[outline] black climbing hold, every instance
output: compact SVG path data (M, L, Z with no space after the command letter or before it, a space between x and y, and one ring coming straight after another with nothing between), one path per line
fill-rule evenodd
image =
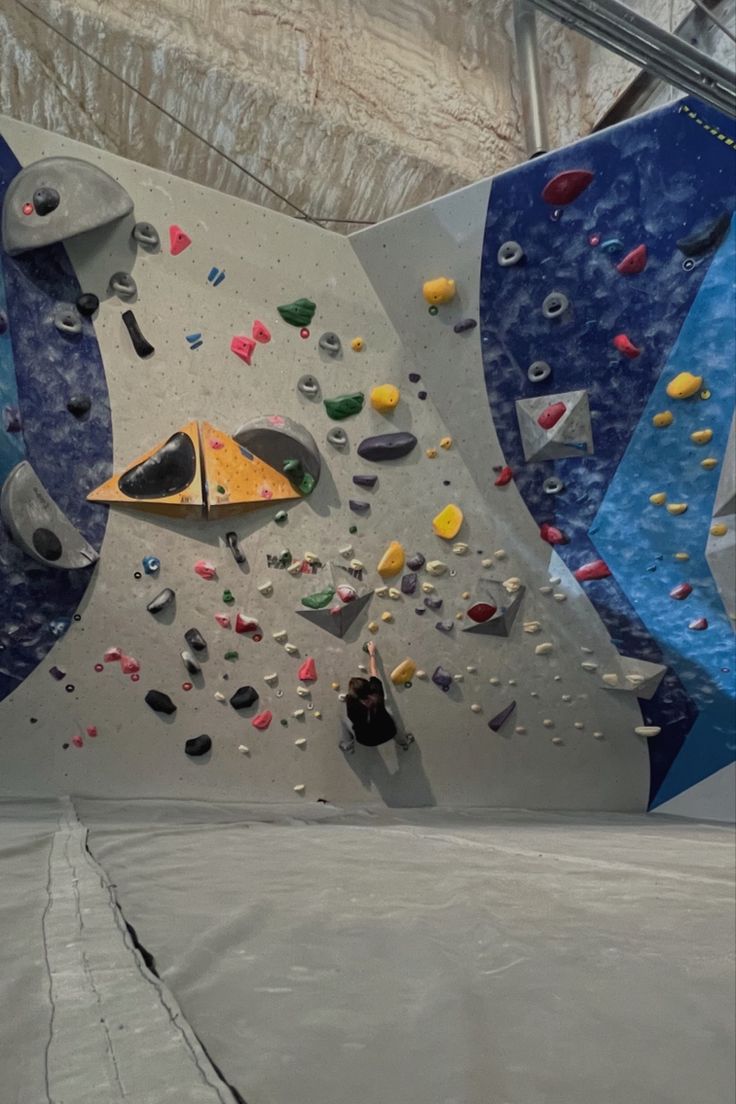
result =
M516 707L516 701L514 700L500 712L488 721L488 726L492 731L497 732L513 712Z
M81 293L76 302L76 307L80 314L85 317L90 317L99 309L99 298L93 293Z
M412 572L404 575L401 580L401 584L400 588L402 593L409 595L414 594L416 590L418 579L416 572Z
M230 698L230 703L233 708L237 710L248 708L254 704L259 698L258 692L251 686L247 685L239 688Z
M454 621L450 620L443 620L435 623L435 628L439 631L446 633L451 632L454 627Z
M424 556L420 553L416 553L406 560L406 565L413 571L418 571L423 567L426 561Z
M246 556L239 547L237 535L234 531L230 531L225 534L225 539L228 547L231 551L234 559L236 563L241 564L246 563Z
M437 611L442 607L443 601L441 597L429 595L423 599L425 607L430 610Z
M207 645L206 641L199 630L195 628L191 628L185 632L184 637L190 648L195 651L200 652L207 650Z
M56 666L52 666L49 670L49 673L58 681L62 681L65 677L65 672Z
M155 614L160 612L169 606L175 599L175 593L173 589L169 588L165 588L148 603L146 608L150 613Z
M375 475L354 475L352 478L353 483L357 486L368 488L372 488L376 485L378 477Z
M72 395L65 406L67 410L76 417L81 417L89 411L91 407L91 398L86 395Z
M395 460L408 455L415 447L417 443L417 438L409 432L398 432L365 438L358 447L357 452L363 459L376 462Z
M731 216L729 212L724 212L702 230L677 240L677 248L688 257L698 256L717 247L726 235L730 226Z
M207 734L202 735L188 739L185 743L185 753L189 756L194 757L203 755L210 751L212 746L212 740Z
M160 238L158 233L154 226L148 222L141 221L135 224L132 231L132 238L139 244L148 249L155 249L159 247L160 243Z
M188 673L195 675L201 673L201 666L195 659L191 652L185 650L180 653L185 667Z
M127 309L122 315L122 319L127 329L137 355L141 358L145 358L151 355L155 352L155 348L147 340L143 335L133 311Z
M53 562L60 558L63 550L62 545L58 537L50 530L44 527L40 527L34 530L32 538L32 543L35 550L43 559Z
M58 191L50 187L39 187L33 194L33 206L36 214L43 217L48 215L54 211L59 206L60 198Z
M454 332L459 334L474 329L477 325L477 321L472 318L465 318L456 323L453 328Z
M0 309L0 336L6 333L8 329L8 322L6 312Z
M65 692L70 693L74 692L75 688L74 684L66 684L65 687Z
M371 504L368 502L357 500L349 499L349 506L352 511L361 514L365 514L370 510Z
M358 532L357 527L358 526L353 525L349 527L349 532L350 534L354 534Z
M134 571L134 579L138 580L142 578L142 574L140 571L136 571L135 573Z
M179 432L172 435L163 446L146 459L125 472L118 480L118 486L121 492L131 498L163 498L179 493L187 488L195 477L197 464L197 456L191 439L187 433Z
M170 715L176 712L177 707L166 693L156 690L149 690L146 694L144 699L151 709L158 712Z
M418 615L422 616L426 613L426 609L423 607L417 607L414 612Z
M427 396L428 393L426 391L422 390L417 393L417 398L421 400L422 401L426 400Z
M118 271L113 274L110 279L109 285L112 291L121 298L128 299L133 298L137 293L137 284L131 274L124 271Z
M410 372L408 376L410 382L415 383L419 382L421 379L421 374L414 372Z

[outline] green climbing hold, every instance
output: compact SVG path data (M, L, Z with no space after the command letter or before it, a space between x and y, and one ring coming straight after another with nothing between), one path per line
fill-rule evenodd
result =
M357 534L358 530L358 526L353 525L349 527L349 533L352 534Z
M292 326L302 328L310 325L316 309L316 304L307 298L300 298L291 303L280 306L277 309L283 320Z
M228 650L224 655L224 659L230 661L236 660L240 657L238 651L234 650Z
M433 316L436 316L438 313L438 307L434 305L433 305L428 308L428 313Z
M216 487L217 492L220 494L225 494L226 490L224 486L218 484Z
M301 494L307 496L311 494L316 484L315 478L309 473L305 472L297 487Z
M324 405L328 416L334 420L342 420L353 415L359 414L363 408L365 396L361 391L356 393L341 395L333 399L324 399Z
M284 718L280 722L281 726L286 727L288 726L288 720Z
M301 494L308 495L312 492L316 484L316 480L312 474L306 471L301 461L297 459L288 459L283 461L282 468L284 473L292 484L298 489Z
M224 603L228 604L232 604L235 600L234 596L228 588L223 591L222 599Z
M308 608L313 609L321 609L328 605L332 600L335 594L335 590L331 587L301 599L301 603Z

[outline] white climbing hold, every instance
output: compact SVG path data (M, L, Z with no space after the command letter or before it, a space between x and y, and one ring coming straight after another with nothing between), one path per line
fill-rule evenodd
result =
M358 670L365 673L367 671L367 667L363 664L359 664L358 666Z
M347 693L340 693L338 696L338 700L342 702L346 701L347 697Z
M482 712L482 708L480 704L476 703L472 703L470 707L471 711L477 714Z
M525 726L521 725L517 725L514 731L518 734L525 734L526 730Z
M219 691L215 691L214 696L215 700L220 701L218 702L223 702L227 700L224 694Z
M469 546L464 542L458 542L453 545L452 552L456 555L465 555L469 550Z
M379 597L385 597L388 595L389 589L387 586L383 585L374 589L376 590L373 592Z
M340 549L340 553L343 557L348 558L352 557L354 550L353 546L347 545Z
M627 681L635 688L641 685L645 680L644 676L640 674L634 673L630 673L625 676Z
M436 588L432 583L426 581L421 584L421 588L423 592L428 594L434 592Z
M302 707L292 712L292 716L296 718L300 718L305 715L305 711Z
M250 753L248 746L242 744L238 746L238 748L239 752L244 755L249 755Z
M523 623L523 628L524 632L531 634L538 633L541 629L541 623L537 621L529 621Z
M494 676L495 677L490 677L488 681L492 685L500 685L500 680L499 678Z
M464 600L466 600L470 599L471 595L469 591L464 591L461 595Z
M518 592L522 585L521 580L517 577L511 577L501 583L507 593L512 594Z
M258 585L257 589L262 595L267 596L271 595L273 592L273 586L272 581L268 580Z
M582 669L589 672L595 672L598 668L598 664L593 661L583 661L580 665Z
M264 675L264 680L267 684L271 686L276 684L278 680L278 673L275 672Z
M510 680L509 678L507 684L511 686L515 686L517 684L517 680L512 678Z
M538 698L540 696L539 695L537 691L531 691L530 694L530 696L534 698Z
M595 650L581 645L580 649L583 653L588 654L593 654Z
M596 739L600 740L604 739L604 733L601 731L595 730L592 735Z
M661 726L644 726L639 726L635 727L634 731L637 735L648 738L655 737L661 733Z
M573 726L577 729L582 730L584 727L584 723L579 721L575 721Z
M306 746L307 742L306 738L302 737L294 741L295 746L301 748Z
M554 727L554 722L552 719L546 718L543 721L544 728L545 727L550 728Z
M304 784L298 784L293 787L294 792L298 794L303 794L306 788Z
M280 643L284 643L288 639L288 635L287 631L283 630L276 631L272 635L273 639Z
M294 576L301 575L302 561L295 561L290 564L286 570L290 575Z
M560 584L561 582L561 578L559 577L555 577L553 578L549 578L549 581L551 585L555 586Z
M494 552L495 559L502 560L507 558L507 552L503 549L499 549Z
M311 696L311 690L309 687L301 686L301 685L296 688L297 695L304 698Z
M468 665L465 670L469 673L477 673L477 667L473 665Z
M564 742L560 736L556 736L552 737L551 742L556 745L560 745Z
M314 710L312 714L313 717L318 719L322 717L322 715L321 711Z
M567 595L561 592L557 592L552 595L556 601L561 602L566 601Z
M553 650L553 644L550 642L545 642L540 644L535 647L535 655L545 655L551 653Z
M553 589L550 585L544 585L539 587L539 592L545 595L548 595L552 593Z
M462 673L458 673L453 676L455 682L460 682L464 681L464 676Z
M306 563L311 564L316 564L321 562L319 558L316 554L309 552L305 552L303 559Z
M422 669L418 669L415 673L415 677L421 679L427 679L427 672Z
M490 568L493 564L493 560L490 558L485 558L481 560L481 566L484 568Z
M388 591L388 596L393 600L397 600L401 598L401 593L399 589L391 587Z
M563 694L560 699L564 702L568 702L572 701L572 696L569 694Z
M555 681L561 681L561 677L562 678L560 675L555 675L554 678Z
M290 642L285 645L285 650L288 654L293 655L298 653L298 647Z
M439 560L431 560L426 563L426 569L429 574L435 576L442 576L448 569L446 564Z

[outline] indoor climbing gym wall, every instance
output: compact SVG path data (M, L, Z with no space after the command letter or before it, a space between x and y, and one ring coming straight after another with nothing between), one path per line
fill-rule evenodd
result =
M734 330L733 133L713 113L684 101L346 238L6 119L0 122L1 265L0 270L0 736L2 793L239 799L256 802L341 802L662 811L720 818L733 777ZM368 670L367 641L374 640L390 705L413 744L348 752L338 748L349 678Z

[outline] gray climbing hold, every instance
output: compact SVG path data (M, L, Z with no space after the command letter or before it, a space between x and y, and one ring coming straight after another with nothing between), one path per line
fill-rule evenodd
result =
M301 464L303 471L310 476L314 486L319 480L321 468L321 458L316 442L309 431L286 416L272 416L256 417L238 428L232 436L237 443L279 472L284 471L284 462L296 460Z
M353 483L357 486L365 488L372 488L376 485L378 477L375 475L354 475L352 478Z
M448 692L453 683L452 676L440 665L436 667L436 668L431 677L432 681L437 685L445 692Z
M151 250L157 249L160 245L160 237L157 231L153 225L147 222L142 221L136 223L132 231L132 236L134 240L145 248Z
M53 157L34 162L15 176L5 194L2 215L2 238L5 251L12 256L29 250L52 244L105 225L130 213L133 209L133 201L126 191L110 175L91 163L70 157ZM24 214L24 206L43 193L45 199L41 206L45 214L34 208L30 214ZM59 201L51 210L47 210L52 192L58 193Z
M299 392L309 399L314 400L320 398L320 385L314 376L310 374L305 374L300 377L297 383L297 388Z
M209 735L204 734L188 739L185 743L185 752L188 756L193 757L203 756L211 750L212 746L212 741Z
M153 711L171 715L176 712L177 707L166 693L156 690L151 690L146 693L144 701Z
M532 363L529 367L527 373L528 379L533 383L540 383L547 379L551 372L550 365L545 361L539 360Z
M347 446L348 442L347 436L344 430L338 427L337 427L330 430L327 435L327 442L337 448L343 448Z
M389 461L399 459L409 454L415 447L417 443L417 438L409 432L397 432L365 438L358 447L357 451L359 456L366 460L376 462Z
M118 271L111 276L109 283L110 288L119 298L126 299L131 299L135 297L137 293L137 284L131 274L123 271Z
M341 341L337 334L330 332L325 332L320 337L318 342L319 348L334 358L339 355L341 351Z
M175 593L173 589L169 588L165 588L154 597L146 606L147 610L152 614L157 614L169 606L175 599Z
M426 561L425 557L420 553L416 553L406 559L406 565L413 571L418 571L423 567Z
M553 495L560 493L564 490L564 483L558 476L552 476L545 479L543 483L543 489L546 494Z
M39 562L51 567L68 570L87 567L97 562L98 554L50 497L28 462L23 460L10 471L4 483L0 495L0 513L14 540L22 550Z
M192 650L199 652L205 651L207 648L207 644L205 639L199 630L195 628L191 628L185 632L184 637Z
M259 697L258 693L253 687L248 685L239 688L230 698L230 703L234 709L238 710L250 707L257 701Z
M349 502L349 508L354 512L360 514L364 514L370 511L371 505L369 502L350 499Z
M187 650L183 650L180 654L185 667L188 673L195 675L201 673L201 667L191 652Z
M563 292L553 291L546 296L542 305L542 312L545 318L550 319L554 319L559 317L569 308L569 299Z
M493 732L498 732L504 723L511 715L514 711L516 707L516 702L514 699L510 704L488 721L488 726Z
M65 304L56 308L53 314L53 324L58 331L66 336L76 336L82 333L82 322L80 316L74 307Z
M502 244L498 250L497 255L498 264L503 267L507 267L516 265L523 259L524 255L522 247L517 242L510 240Z
M454 621L450 620L444 620L436 623L435 628L439 631L446 633L451 632L454 626Z
M477 320L472 318L465 318L456 323L453 327L454 332L458 334L470 331L477 327Z

